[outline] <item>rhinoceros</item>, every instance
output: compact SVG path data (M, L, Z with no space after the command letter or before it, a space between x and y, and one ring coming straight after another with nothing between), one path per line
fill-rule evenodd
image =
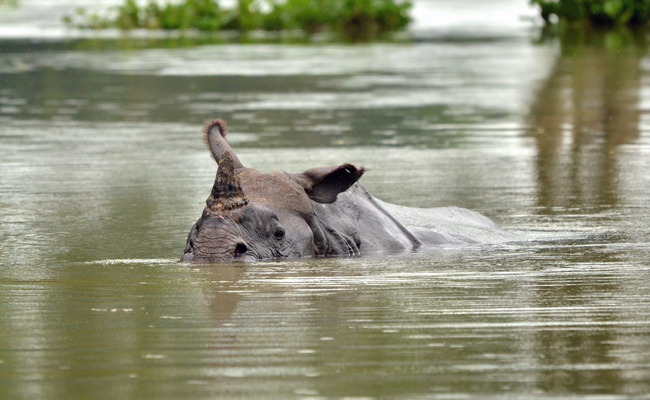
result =
M202 214L190 231L181 261L199 263L241 262L281 258L336 256L351 256L412 251L427 246L437 246L490 241L496 238L501 241L509 239L507 234L493 234L502 230L490 219L476 212L455 207L428 209L421 209L395 206L375 198L358 182L367 169L348 164L310 169L300 173L262 173L243 165L226 140L226 122L217 119L205 125L203 132L205 142L218 165L216 178Z

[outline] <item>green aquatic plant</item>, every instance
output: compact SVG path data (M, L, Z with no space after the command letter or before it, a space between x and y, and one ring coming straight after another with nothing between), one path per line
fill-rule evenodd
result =
M411 6L410 1L390 0L287 0L283 1L271 0L239 0L233 9L225 9L220 7L216 0L185 0L180 3L162 3L152 0L144 7L139 6L136 0L124 0L123 4L102 15L97 14L87 15L83 9L79 9L75 17L65 17L65 21L69 26L88 29L99 29L116 28L124 30L139 29L185 30L192 29L203 31L231 30L243 32L258 30L276 31L289 30L301 30L308 34L319 32L341 32L356 37L370 37L383 33L403 30L411 21L408 12Z
M646 24L650 19L650 0L531 0L531 3L539 6L541 15L547 24L555 22L561 22L570 24L585 23L589 23L595 25L625 25Z
M411 6L411 2L402 2L398 3L392 0L288 0L282 7L286 16L287 28L297 28L309 33L313 33L325 30L341 32L355 36L372 36L379 33L403 30L411 21L408 12Z
M382 32L404 29L410 21L406 13L411 4L397 4L388 0L345 0L342 11L344 28L345 30L366 29L375 29Z
M158 3L152 1L146 6L142 19L137 27L141 28L174 30L175 29L187 29L192 28L204 31L210 31L219 29L223 22L224 13L217 3L211 0L187 0L182 4L174 4L168 3L161 7Z
M75 17L65 16L64 21L67 25L84 29L100 29L117 28L122 30L139 29L155 29L172 30L195 29L203 31L212 31L220 29L223 25L226 14L214 0L186 0L181 4L168 3L161 5L157 2L152 0L144 7L140 7L135 0L125 0L123 4L101 15L97 14L87 15L85 9L78 7ZM74 22L80 18L82 22Z
M288 0L283 4L275 3L273 12L267 15L275 14L282 16L282 22L285 28L292 29L300 29L309 33L324 31L342 32L352 35L374 35L379 33L399 31L407 27L411 20L408 14L412 4L406 1L398 2L391 0Z

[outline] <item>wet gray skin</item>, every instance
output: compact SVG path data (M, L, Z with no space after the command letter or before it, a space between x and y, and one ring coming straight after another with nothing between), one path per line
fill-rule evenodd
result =
M472 243L480 240L469 233L422 228L405 222L414 217L431 221L449 219L482 232L481 238L485 238L485 231L500 231L497 225L486 217L468 210L455 208L420 210L393 206L374 198L357 182L366 171L349 164L311 169L299 174L278 172L265 174L243 166L226 141L226 124L221 120L215 120L205 126L204 139L219 167L214 185L201 216L191 229L181 261L199 263L239 262L269 259L323 256L353 256L365 254L390 253L413 250L425 245Z

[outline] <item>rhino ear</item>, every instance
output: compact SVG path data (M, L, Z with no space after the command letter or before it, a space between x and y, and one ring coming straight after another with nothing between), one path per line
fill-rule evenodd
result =
M361 178L365 171L364 167L358 168L351 164L342 164L342 165L331 167L323 167L311 169L299 174L287 174L290 178L303 187L308 196L314 201L321 203L333 203L336 199L338 194L345 191Z

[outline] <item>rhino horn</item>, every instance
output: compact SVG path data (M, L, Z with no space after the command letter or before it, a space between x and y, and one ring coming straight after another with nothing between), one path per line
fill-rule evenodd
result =
M244 194L238 177L235 171L235 162L230 151L225 151L218 163L218 170L214 184L209 197L206 202L207 207L214 212L219 212L236 209L243 207L249 203L249 201Z
M230 152L233 160L236 172L246 169L242 164L226 140L226 122L220 119L216 119L206 124L203 130L203 138L204 142L208 147L215 161L219 164L224 156L224 154Z

